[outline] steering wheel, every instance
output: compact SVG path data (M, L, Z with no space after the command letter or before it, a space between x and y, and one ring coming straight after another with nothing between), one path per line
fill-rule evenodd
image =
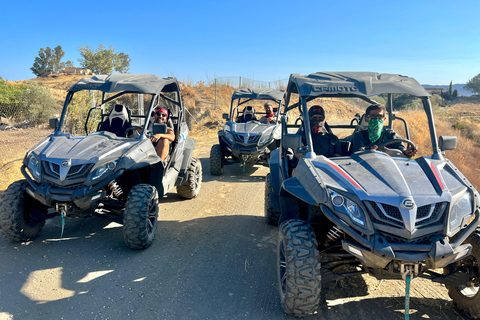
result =
M136 138L140 136L140 134L137 129L143 130L143 128L139 126L130 126L125 132L125 136L129 138Z
M377 145L377 150L380 151L384 152L393 157L407 157L403 152L397 149L394 149L386 148L386 146L393 144L402 142L407 144L407 149L416 149L416 146L411 140L400 138L396 139L393 139Z

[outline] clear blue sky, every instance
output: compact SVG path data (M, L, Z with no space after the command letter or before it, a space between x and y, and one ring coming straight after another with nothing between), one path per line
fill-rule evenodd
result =
M0 75L3 79L18 80L35 78L30 69L40 48L61 46L66 53L62 61L71 60L78 66L78 47L87 45L95 49L101 44L130 55L131 61L129 73L151 73L161 76L174 75L180 80L193 82L227 76L239 76L265 81L284 79L291 73L307 74L319 71L370 71L401 74L414 77L423 84L435 84L464 83L480 72L480 0L454 1L368 1L326 1L322 0L310 1L180 1L37 1L5 1L0 8L1 49L0 54Z

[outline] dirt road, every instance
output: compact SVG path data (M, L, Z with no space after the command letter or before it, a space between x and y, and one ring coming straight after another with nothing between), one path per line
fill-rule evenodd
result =
M57 218L48 221L39 237L28 243L12 243L0 235L0 319L254 319L291 319L282 310L278 298L276 274L276 250L277 228L267 225L263 220L264 178L268 168L261 167L248 168L245 173L236 165L227 166L222 177L212 177L209 173L209 149L214 140L198 142L195 154L202 162L204 175L201 193L197 199L181 200L173 189L161 202L161 211L156 239L151 247L143 251L132 251L124 245L120 226L97 218L81 219L67 219L63 238L60 242L61 220ZM319 313L306 319L404 319L404 283L400 281L379 281L369 276L361 276L326 286L323 290L327 300ZM412 281L411 319L467 319L462 315L457 314L443 286L419 279Z

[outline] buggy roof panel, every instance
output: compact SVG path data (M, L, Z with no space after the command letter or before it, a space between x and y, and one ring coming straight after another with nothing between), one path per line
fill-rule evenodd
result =
M420 83L413 78L395 74L368 72L317 72L309 75L291 74L288 86L291 92L300 94L302 96L335 96L348 95L373 96L386 93L408 94L419 97L425 97L430 96Z
M177 78L173 77L163 78L150 74L113 74L109 75L98 75L91 77L81 79L67 91L74 92L85 90L98 90L106 93L121 92L129 92L149 94L157 94L161 92L175 92L178 88Z
M286 90L281 90L265 88L245 88L241 89L235 91L232 96L232 100L242 98L246 98L258 100L272 100L279 101L283 99Z

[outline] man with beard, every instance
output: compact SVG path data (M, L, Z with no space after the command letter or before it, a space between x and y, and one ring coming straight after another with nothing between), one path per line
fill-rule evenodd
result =
M274 117L275 115L273 111L273 107L272 102L266 102L264 105L264 107L266 115L260 118L260 123L265 124L272 124L276 122Z
M400 139L401 137L393 131L383 126L386 116L385 117L386 111L383 105L376 104L368 107L365 114L365 120L368 124L368 128L358 132L353 135L352 144L352 152L367 150L377 150L379 144L382 144L390 140L396 139ZM401 142L392 144L388 147L392 149L397 149L403 152L403 154L409 158L416 155L417 149L412 148L406 149L404 145Z
M157 154L164 162L167 157L169 150L170 142L174 142L175 136L173 129L167 126L167 132L163 134L156 134L150 138L155 148ZM157 107L154 112L154 123L163 123L168 125L169 113L167 109L161 107Z

